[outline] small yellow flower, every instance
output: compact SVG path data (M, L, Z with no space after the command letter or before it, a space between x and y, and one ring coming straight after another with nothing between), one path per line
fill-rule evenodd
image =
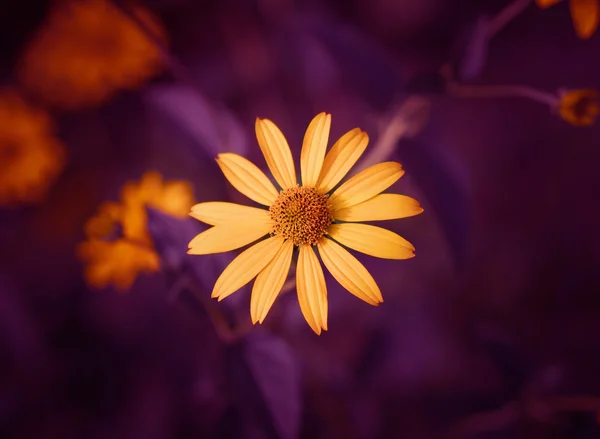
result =
M575 30L578 36L583 39L588 39L594 34L598 27L600 20L600 0L569 0L570 12ZM542 8L546 8L560 2L560 0L536 0L536 4Z
M17 75L22 86L39 99L52 106L69 109L98 104L109 99L120 89L135 89L162 69L161 52L138 26L109 0L65 0L56 3L54 8L26 48L20 60ZM165 31L156 17L147 9L139 5L132 5L132 9L159 40L165 40Z
M55 137L54 128L51 117L46 113L27 104L15 91L8 89L0 90L0 205L9 206L39 202L45 195L63 170L66 160L66 152L62 143Z
M598 91L591 89L576 89L562 92L560 96L559 109L559 113L562 118L569 123L576 126L588 126L594 123L600 112Z
M127 182L123 187L121 193L121 203L107 202L100 206L96 215L89 220L83 228L88 239L80 244L77 252L80 259L86 263L84 276L90 287L103 288L112 283L121 292L129 289L139 274L145 272L154 272L160 270L160 260L148 231L147 222L146 206L154 208L168 214L181 218L187 217L190 206L194 203L192 186L188 183L181 181L164 182L159 173L151 171L144 174L140 182Z
M79 257L86 262L84 277L89 286L99 289L104 288L112 283L118 291L128 291L139 274L145 272L157 272L160 267L159 257L152 246L146 248L143 243L131 242L125 239L118 239L114 241L104 241L96 238L92 238L80 244L78 251Z
M383 301L379 287L365 267L341 245L375 257L391 259L406 259L414 256L412 244L397 234L383 228L359 223L408 217L421 213L423 209L417 201L404 195L381 193L397 181L405 172L398 162L386 162L372 166L357 174L334 190L364 152L368 143L368 135L357 128L343 135L326 154L332 115L321 113L310 122L304 138L300 161L301 185L298 185L293 158L285 137L274 123L266 119L257 119L255 128L258 142L270 170L280 189L276 188L266 175L250 161L233 153L218 154L217 162L228 181L240 192L264 207L253 207L224 202L205 202L193 206L191 216L214 227L196 236L189 244L189 254L199 255L230 251L261 240L238 255L217 279L211 297L221 300L235 292L256 277L251 294L251 316L253 323L262 323L283 286L290 268L294 248L298 248L296 283L299 305L306 320L315 333L327 330L328 304L324 275L315 250L330 273L348 291L368 303L376 306Z

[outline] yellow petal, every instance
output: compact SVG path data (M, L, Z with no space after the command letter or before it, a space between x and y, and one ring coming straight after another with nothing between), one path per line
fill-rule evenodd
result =
M327 317L328 307L326 286L322 269L315 253L310 245L300 245L297 266L296 280L298 299L301 310L306 320L309 325L317 335L321 335L321 329L327 330Z
M275 187L267 177L258 167L248 160L241 156L231 153L218 154L217 162L226 178L238 191L260 204L270 206L278 196L278 192Z
M362 171L351 178L343 184L331 195L330 200L334 210L338 210L356 205L377 195L395 183L405 172L399 162L384 162L372 166Z
M271 223L271 218L268 210L226 202L204 202L192 206L190 216L203 222L212 225L237 223L235 224L244 224L249 222L254 223Z
M314 187L316 184L323 165L329 134L331 123L331 115L323 112L317 115L310 123L305 134L302 146L301 155L301 168L302 182L303 186Z
M332 275L344 288L357 297L370 304L376 306L383 301L380 290L375 281L366 268L353 256L341 246L330 239L323 237L318 244L319 253L324 264Z
M220 301L244 286L254 278L265 266L271 262L283 244L283 239L279 237L271 237L254 245L241 253L228 265L216 281L211 297L216 298Z
M570 0L570 8L572 20L577 34L581 39L589 39L595 32L597 30L600 18L600 4L598 0Z
M218 253L234 250L249 244L268 234L271 230L272 226L268 223L257 222L241 225L220 225L212 227L193 238L188 245L189 249L187 253L194 255L200 255Z
M268 166L279 185L284 189L292 187L297 184L294 164L290 148L283 134L273 122L267 119L257 119L255 125L256 136L261 150L264 156Z
M376 257L388 259L406 259L414 257L414 246L408 241L392 231L382 228L370 225L362 224L348 223L346 224L334 224L330 226L328 233L330 236L343 245L360 252Z
M324 192L328 192L340 182L361 156L366 148L369 140L368 135L360 130L359 128L355 128L341 137L332 147L325 157L320 176L317 183L317 188Z
M254 325L258 322L262 324L274 302L282 288L288 275L292 259L293 243L288 240L282 245L277 254L272 260L258 275L253 286L251 298L251 318Z
M355 222L368 221L378 221L403 218L409 217L422 213L423 209L417 200L410 197L398 194L380 194L368 200L356 205L342 209L338 211L334 211L333 215L336 220Z
M544 9L554 5L561 1L562 0L535 0L536 3L539 7Z

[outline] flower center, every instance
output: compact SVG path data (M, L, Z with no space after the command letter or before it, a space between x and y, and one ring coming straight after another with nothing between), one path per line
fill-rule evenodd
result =
M270 214L274 224L271 235L279 235L292 241L295 246L303 244L316 245L319 240L326 232L333 219L328 201L328 195L318 192L315 188L309 187L296 186L281 191L277 199L269 209Z

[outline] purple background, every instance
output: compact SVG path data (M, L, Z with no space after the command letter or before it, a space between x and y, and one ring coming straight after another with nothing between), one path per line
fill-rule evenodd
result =
M596 414L600 407L600 357L600 222L598 165L600 158L598 127L571 127L538 103L522 99L460 99L445 95L436 74L443 62L462 63L463 47L457 44L479 16L494 16L508 2L468 0L356 0L352 1L232 0L199 3L191 0L153 0L146 3L165 21L174 55L188 68L190 84L167 72L137 92L125 92L99 108L56 115L70 158L68 167L43 204L17 210L0 210L0 437L21 438L395 438L594 438L600 435ZM430 121L415 138L400 141L392 157L403 163L407 174L392 189L419 199L426 210L422 215L385 224L415 244L417 257L407 261L390 261L360 256L380 285L386 302L377 308L361 303L328 278L330 302L329 331L317 338L303 320L293 293L279 297L264 325L232 345L221 341L202 307L188 294L175 301L166 300L170 283L185 270L192 272L200 290L208 296L223 259L185 256L187 242L200 225L152 215L151 225L161 254L177 255L173 271L140 276L129 294L87 289L73 248L84 238L82 226L104 200L116 199L123 183L156 168L168 179L185 179L194 183L197 200L244 200L224 181L213 158L220 150L238 152L263 165L252 129L256 116L271 118L283 131L297 156L307 122L321 110L333 113L332 139L357 126L369 132L373 144L388 116L415 90L431 94ZM532 5L491 40L483 68L471 82L485 84L523 84L546 90L600 87L600 37L578 40L565 2L544 11ZM44 15L47 5L30 0L13 4L0 15L0 73L8 84L18 52ZM243 325L249 320L249 291L241 291L223 303L223 310ZM509 407L509 416L479 420L479 435L459 431L475 414ZM585 411L555 403L574 396L587 398Z

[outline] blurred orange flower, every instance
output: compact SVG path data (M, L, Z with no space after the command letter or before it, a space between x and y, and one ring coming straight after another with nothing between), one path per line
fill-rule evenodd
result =
M98 104L109 99L120 89L135 89L162 69L161 51L137 25L109 0L63 0L57 2L47 18L24 51L20 60L17 75L21 85L43 102L56 107L69 109ZM159 41L166 41L166 33L161 23L149 10L139 5L131 5L131 10Z
M160 260L148 231L146 207L151 207L171 215L182 218L187 218L190 207L194 202L192 185L183 181L163 182L162 176L158 172L151 171L145 173L139 182L128 182L121 188L121 202L106 202L100 206L96 215L89 220L83 228L88 239L80 244L77 252L80 259L86 264L84 276L89 286L96 288L103 288L112 284L120 291L127 291L141 272L157 272L160 267Z
M600 109L598 91L591 89L573 89L560 93L560 99L558 111L561 117L567 122L576 126L589 126L593 124L600 113Z
M13 89L2 89L0 93L0 205L11 206L38 202L42 199L63 169L66 161L66 151L59 139L55 137L53 122L50 115L39 109L33 107L26 103Z
M598 27L600 20L600 0L569 0L570 11L576 33L581 39L588 39L594 34ZM542 8L547 8L561 1L559 0L536 0L536 4Z

